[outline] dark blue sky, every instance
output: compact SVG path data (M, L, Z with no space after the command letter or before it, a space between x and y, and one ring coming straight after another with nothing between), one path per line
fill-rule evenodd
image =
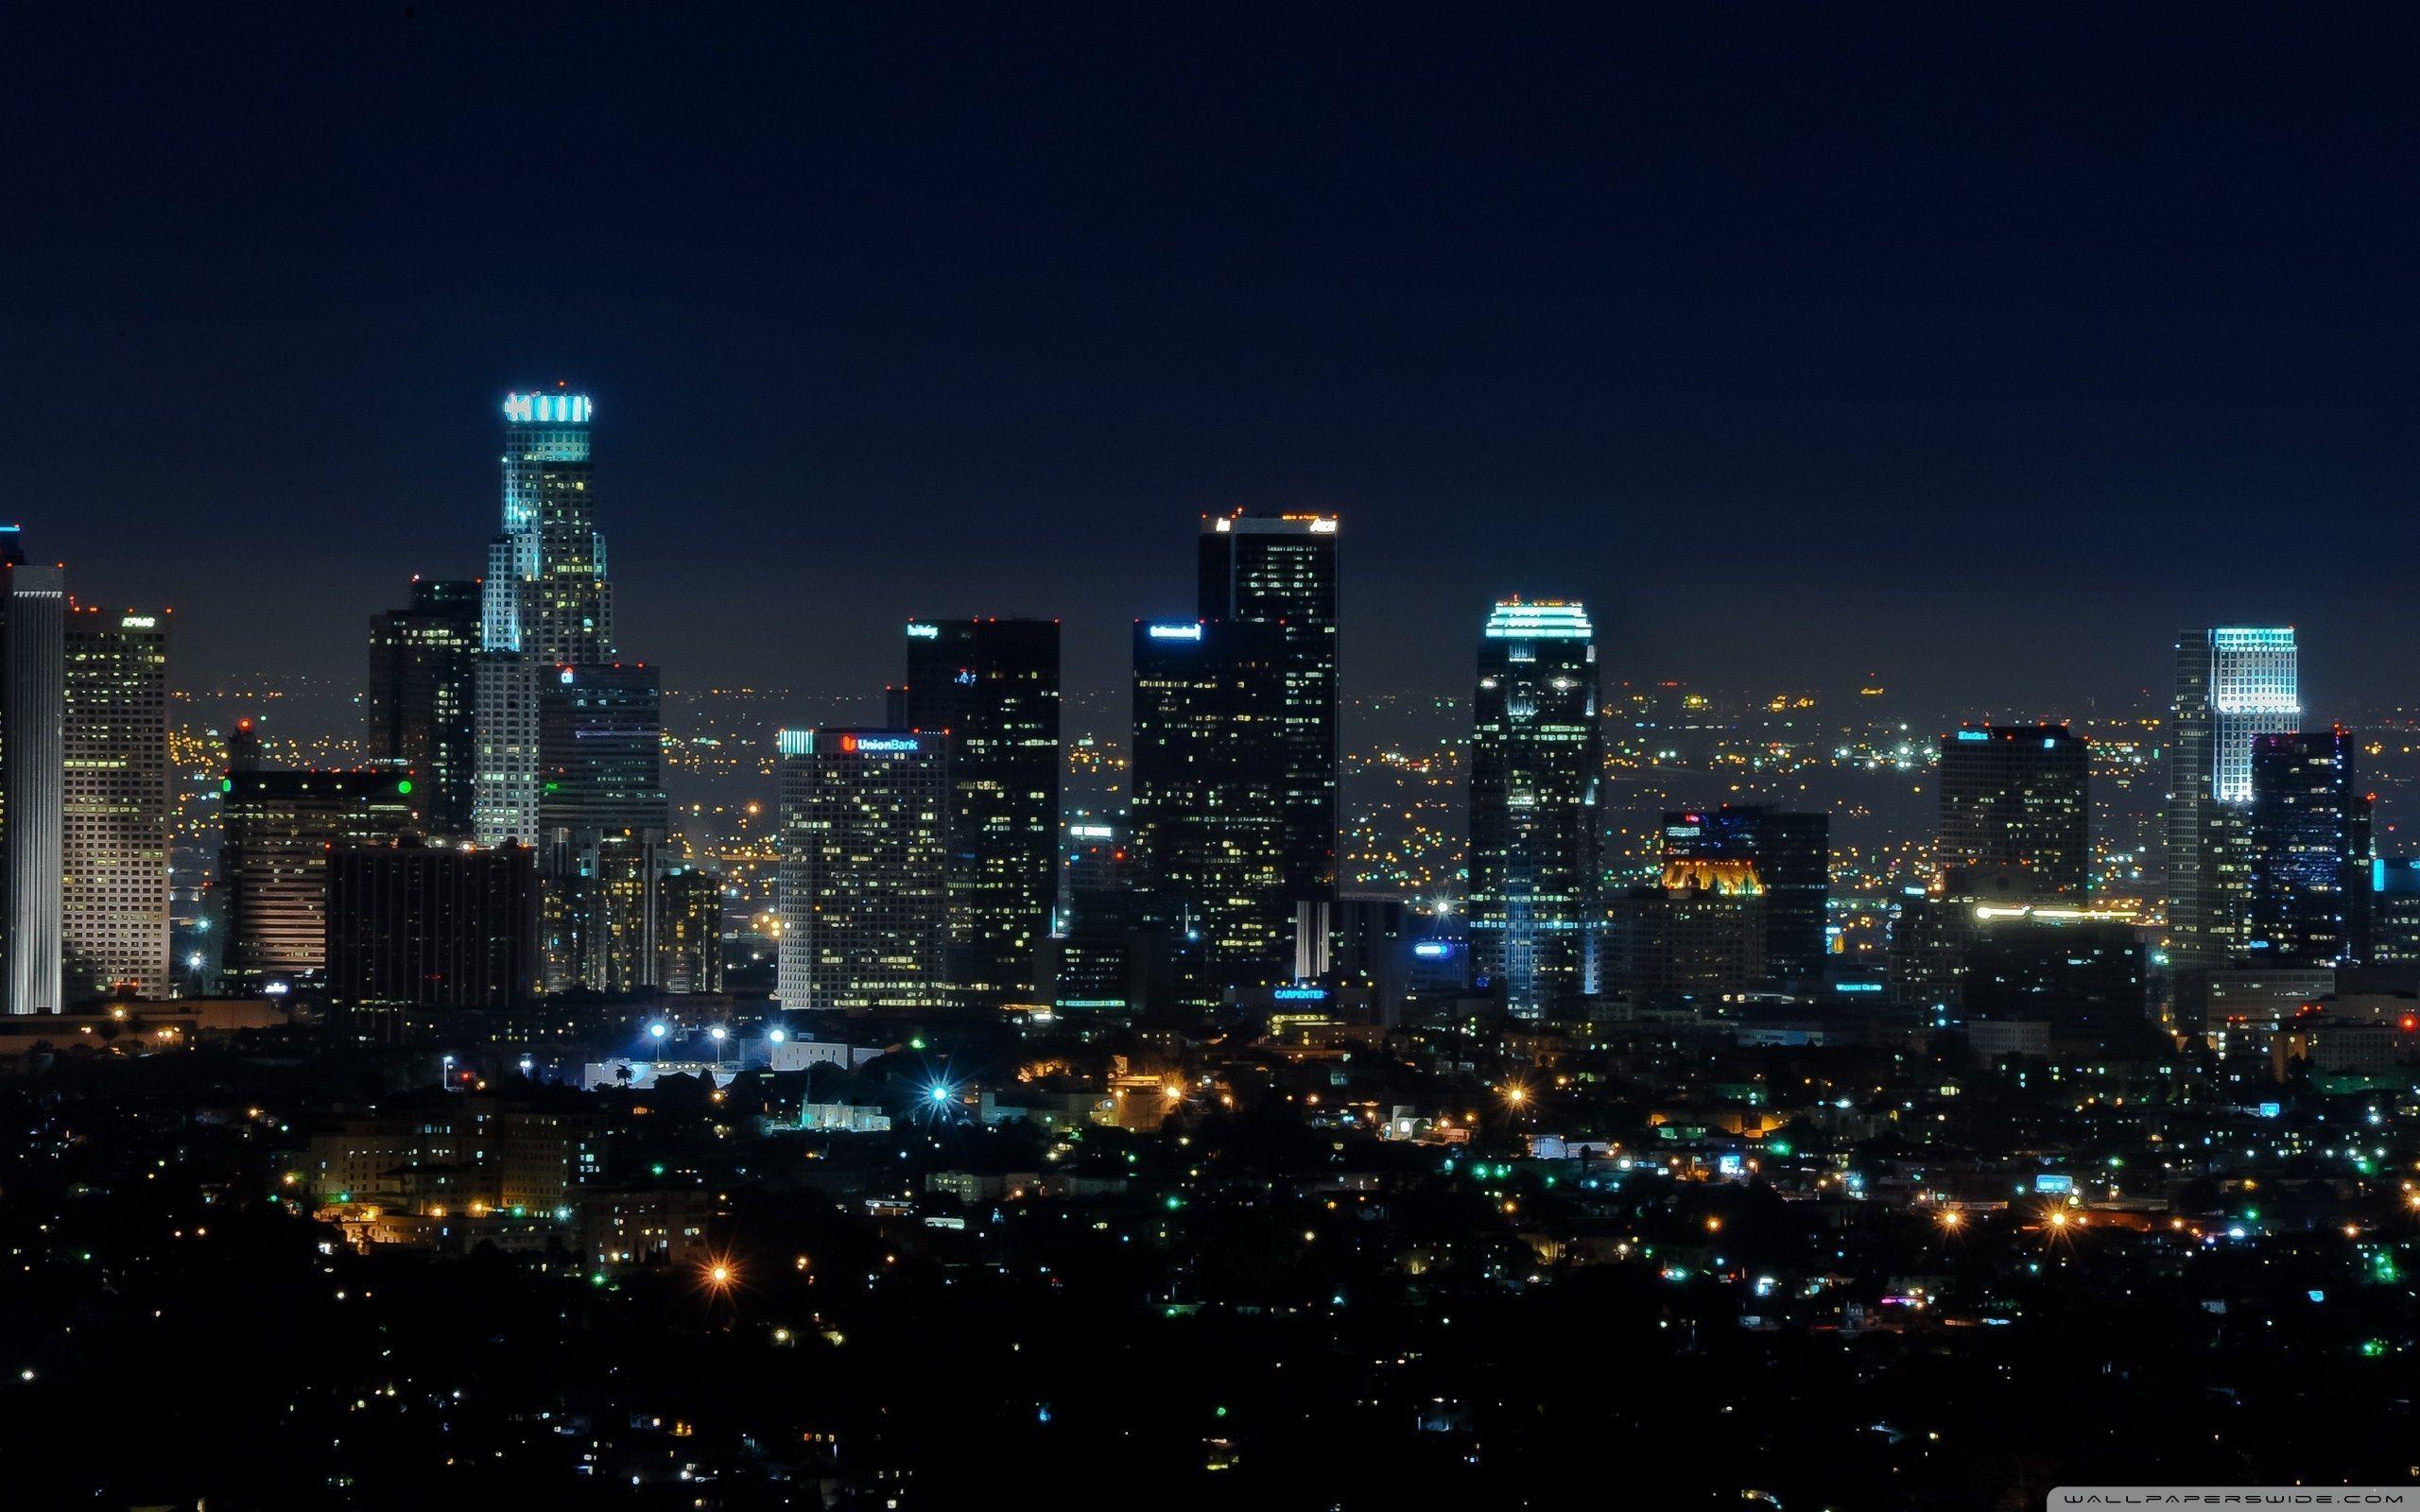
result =
M1348 687L1461 689L1482 606L1498 592L1584 593L1599 612L1611 676L1831 685L1872 670L1945 705L2067 709L2158 681L2176 622L2278 618L2302 625L2316 712L2397 699L2420 670L2408 623L2416 455L2414 31L2395 9L1733 7L1278 9L437 5L20 9L1 66L0 505L95 598L177 605L187 681L254 666L354 676L364 618L417 573L475 575L496 516L496 402L508 388L564 378L597 397L601 513L613 545L625 645L687 685L745 681L841 690L893 678L907 614L1035 611L1067 620L1073 682L1116 684L1129 621L1188 607L1193 521L1203 508L1287 504L1344 511Z

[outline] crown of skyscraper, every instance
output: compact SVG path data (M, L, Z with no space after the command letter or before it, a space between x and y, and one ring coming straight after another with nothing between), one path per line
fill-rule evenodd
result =
M1487 621L1484 633L1488 639L1548 640L1553 639L1590 640L1594 630L1583 604L1555 600L1525 602L1516 598L1498 602Z

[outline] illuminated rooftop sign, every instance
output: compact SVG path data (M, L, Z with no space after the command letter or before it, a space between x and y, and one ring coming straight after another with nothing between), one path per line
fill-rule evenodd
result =
M504 404L504 413L509 422L519 424L561 423L584 424L589 422L593 411L592 401L585 395L562 394L509 394Z
M1148 637L1156 640L1200 642L1202 638L1202 627L1198 623L1184 624L1151 624L1147 628Z
M887 753L914 752L922 749L919 738L912 735L873 735L842 734L839 741L840 750L851 753Z
M906 626L906 633L910 638L936 640L939 635L938 627L932 624L911 623Z
M1511 600L1496 604L1485 625L1484 638L1495 640L1591 640L1594 630L1583 604L1559 601L1525 602Z

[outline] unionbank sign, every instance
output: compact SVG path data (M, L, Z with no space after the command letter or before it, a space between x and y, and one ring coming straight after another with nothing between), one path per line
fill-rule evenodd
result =
M841 749L845 752L859 753L891 753L915 752L921 748L919 739L913 736L884 736L845 734L840 737Z

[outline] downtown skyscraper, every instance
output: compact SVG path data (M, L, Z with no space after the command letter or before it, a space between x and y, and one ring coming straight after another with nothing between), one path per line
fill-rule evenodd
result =
M662 789L661 673L645 663L620 661L613 630L613 604L605 541L596 523L589 398L560 392L507 396L502 533L493 541L482 595L475 688L473 832L480 845L527 844L537 850L544 904L545 977L550 988L626 992L656 985L656 893L670 815Z
M71 989L96 991L130 988L145 997L166 998L171 989L169 849L172 811L168 730L168 621L165 613L109 612L91 606L73 606L65 631L62 813L62 932L64 968Z
M481 628L482 586L480 581L414 578L407 606L379 613L371 620L366 710L367 752L372 760L395 762L415 769L424 799L426 826L432 834L456 839L471 837L476 742L474 715Z
M1939 747L1937 863L1944 871L2013 868L2023 873L2024 891L2034 896L2082 896L2087 889L2090 872L2089 743L2062 725L1967 727L1942 737Z
M2253 743L2256 736L2295 732L2301 725L2296 636L2290 627L2229 627L2184 631L2176 641L2176 678L2169 742L2169 776L2165 823L2169 956L2173 965L2187 968L2220 967L2243 954L2251 879L2248 807L2253 798Z
M1828 815L1784 811L1768 806L1725 804L1712 810L1664 815L1662 854L1668 868L1675 862L1747 861L1754 868L1761 898L1765 978L1777 983L1808 986L1822 981L1827 950L1826 918L1829 891Z
M12 526L0 541L6 591L0 609L0 887L5 887L5 1008L9 1014L55 1013L64 1007L63 914L65 677L66 593L63 568L24 564Z
M892 723L903 729L941 732L947 744L952 796L949 830L950 977L959 1003L985 1007L1048 1001L1036 972L1042 943L1048 936L1055 894L1060 815L1060 626L1057 620L984 618L912 622L906 627L908 676Z
M1512 599L1497 603L1484 626L1478 650L1470 770L1469 919L1479 973L1503 990L1509 1013L1524 1019L1542 1018L1558 999L1593 993L1597 988L1598 950L1604 923L1599 799L1603 760L1594 629L1582 604Z
M949 775L949 744L939 732L907 730L782 730L778 737L782 822L777 902L781 929L775 997L784 1008L795 1010L941 1009L949 1006L950 815L954 797Z
M2243 954L2251 960L2292 966L2328 966L2345 959L2355 949L2369 864L2370 813L2368 798L2357 787L2354 741L2348 730L2336 730L2257 735L2251 741L2251 800L2246 810L2250 866Z
M1288 901L1316 909L1319 917L1306 921L1323 936L1336 902L1339 764L1338 518L1319 513L1250 514L1240 511L1204 518L1199 542L1199 615L1203 620L1276 626L1281 643L1275 731L1281 758L1282 847L1280 887Z
M1317 904L1288 894L1288 864L1304 853L1288 843L1289 754L1278 737L1292 651L1282 626L1258 620L1143 621L1134 627L1130 798L1132 847L1142 865L1148 931L1174 953L1174 1002L1192 1010L1215 1008L1231 990L1282 984L1315 972L1319 963L1303 960L1300 915Z
M480 844L538 843L540 698L556 669L611 662L614 653L605 541L595 524L591 437L592 404L584 395L515 393L505 400L506 445L503 466L503 530L491 544L481 607L481 654L475 680L476 762L474 780L474 830Z

